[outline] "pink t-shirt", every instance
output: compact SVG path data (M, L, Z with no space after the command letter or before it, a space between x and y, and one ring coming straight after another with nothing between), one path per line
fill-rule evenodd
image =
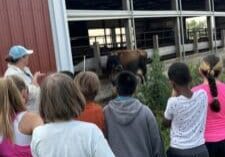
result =
M217 82L218 98L218 99L220 103L221 110L217 113L212 111L208 105L208 107L206 125L205 134L205 138L206 142L218 142L224 140L225 140L225 84L221 82ZM202 89L206 91L208 96L208 101L210 105L213 100L213 98L210 92L210 90L209 85L205 84L201 84L191 89L194 91L196 91Z
M11 141L4 139L0 145L0 157L32 157L31 152L30 146L20 146L12 143Z
M0 134L0 157L32 157L31 152L30 145L31 141L31 137L30 135L26 135L20 132L19 129L19 124L21 120L25 114L27 112L21 112L17 114L13 122L14 140L13 142L8 139L6 139L2 136Z

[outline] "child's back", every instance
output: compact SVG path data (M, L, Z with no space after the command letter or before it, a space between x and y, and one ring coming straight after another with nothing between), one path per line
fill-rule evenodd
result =
M130 96L120 96L115 99L109 102L109 104L104 108L104 112L106 121L106 127L107 125L106 131L108 141L113 151L117 157L153 157L157 156L162 157L164 156L163 148L163 144L161 140L160 134L155 117L149 108L145 106L137 99L133 98ZM120 95L120 90L117 86L118 94ZM120 74L122 75L127 73L130 75L127 71ZM127 79L121 79L125 81ZM124 95L124 93L121 94Z
M206 93L202 90L194 93L190 90L189 85L191 81L191 75L188 66L184 63L173 63L169 68L168 72L168 76L173 89L172 97L168 100L166 109L164 115L164 123L166 127L171 127L170 134L170 146L167 152L167 157L209 157L208 152L206 146L203 144L205 143L204 134L206 117L207 103L207 97Z
M174 148L183 149L188 149L192 148L197 147L204 144L205 142L204 137L205 123L206 117L207 103L207 99L206 94L203 90L199 90L201 91L194 92L192 97L190 98L186 98L185 96L181 95L176 97L172 97L168 100L166 112L165 110L165 118L170 119L172 119L171 129L170 133L171 139L170 146Z
M90 102L85 105L85 109L84 110L76 119L82 121L93 123L97 125L102 131L104 134L105 132L105 126L104 115L102 107L98 104L94 102Z
M102 131L104 134L105 132L104 115L102 107L95 102L95 96L96 98L98 91L99 93L100 85L100 81L97 75L93 72L88 71L86 72L81 72L75 77L74 81L84 96L86 100L86 105L85 103L84 111L75 119L82 121L93 123L97 125Z
M107 136L109 144L117 157L144 157L163 156L163 147L155 117L149 108L141 104L139 100L134 98L128 97L126 98L118 98L114 100L110 101L110 103L104 109L106 121L107 131Z
M37 154L38 157L75 157L73 156L81 157L85 157L89 156L94 157L114 157L102 133L98 127L93 124L88 123L74 120L74 121L61 122L53 123L46 124L35 129L33 135L31 147L33 151L33 154Z

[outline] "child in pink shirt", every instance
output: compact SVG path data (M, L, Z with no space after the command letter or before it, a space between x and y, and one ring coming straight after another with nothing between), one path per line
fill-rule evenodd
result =
M206 57L204 57L199 69L200 73L204 80L203 83L193 88L192 90L195 91L202 89L206 91L208 96L208 106L207 117L205 135L206 143L210 156L211 157L225 157L225 84L216 79L218 78L218 77L222 71L222 62L220 58L214 55L210 55Z
M32 132L35 127L42 124L42 120L39 115L26 111L25 105L26 101L23 93L25 92L26 88L24 81L20 78L16 76L11 76L4 78L0 78L0 99L1 103L0 108L0 146L0 157L32 157L31 153L30 146L32 136Z

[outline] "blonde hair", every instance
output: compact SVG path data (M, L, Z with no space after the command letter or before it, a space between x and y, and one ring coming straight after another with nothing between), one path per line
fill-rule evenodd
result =
M85 104L85 100L82 94L76 86L72 79L68 76L64 74L57 73L55 74L49 75L44 81L41 86L41 96L40 109L39 107L40 114L43 119L45 123L61 121L67 121L77 117L83 110Z
M74 80L76 84L83 94L85 96L86 100L90 100L90 101L94 100L99 91L100 85L100 81L97 75L93 72L88 71L86 72L81 72L76 76Z
M6 138L12 140L13 140L14 137L13 132L13 127L12 122L13 124L13 119L19 111L20 112L24 111L26 110L21 100L21 96L18 89L13 81L9 78L0 78L0 99L1 103L0 108L0 134L2 134L4 138Z
M219 76L219 75L222 71L223 67L223 63L221 59L215 55L209 55L205 57L204 57L200 65L200 69L202 73L203 71L203 75L209 75L215 78Z
M20 92L25 89L29 89L28 88L25 83L23 79L18 76L14 75L10 76L7 77L11 79L12 79L15 84Z

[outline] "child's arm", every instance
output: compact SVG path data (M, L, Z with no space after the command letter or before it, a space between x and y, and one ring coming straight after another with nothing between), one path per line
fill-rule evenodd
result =
M166 109L164 113L164 118L162 123L165 127L170 128L171 126L173 115L173 106L172 108L173 104L173 98L170 98L167 103L167 105Z

